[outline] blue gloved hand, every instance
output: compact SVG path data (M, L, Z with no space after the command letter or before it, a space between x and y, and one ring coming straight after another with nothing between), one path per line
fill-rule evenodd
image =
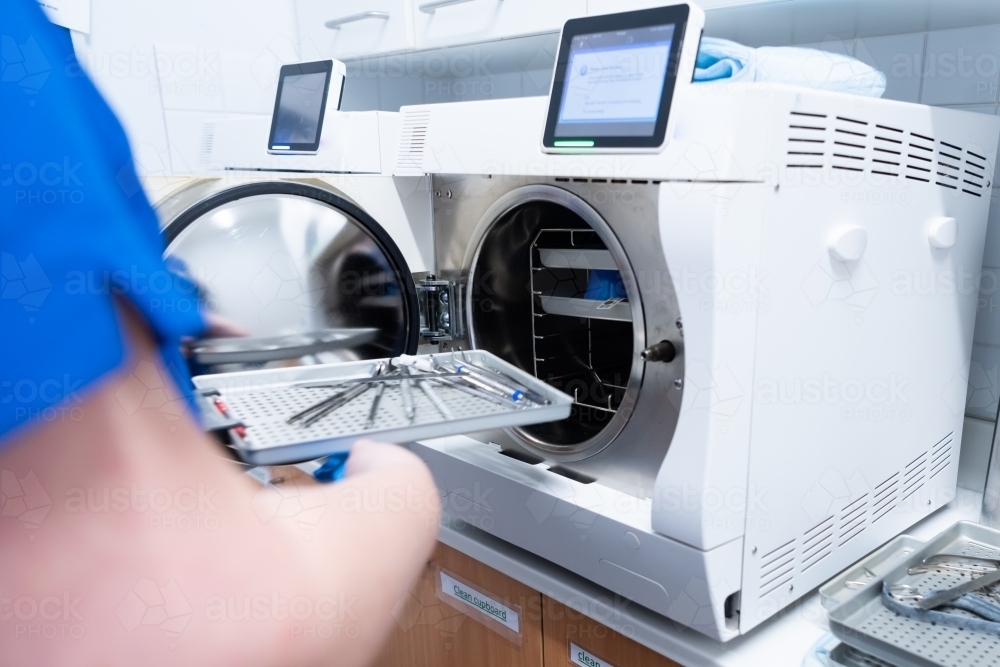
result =
M341 480L345 474L349 451L330 455L323 464L317 469L313 473L314 478L320 482L335 482Z

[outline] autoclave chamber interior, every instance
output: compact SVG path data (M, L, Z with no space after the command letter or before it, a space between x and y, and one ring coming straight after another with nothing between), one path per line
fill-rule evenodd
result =
M470 277L469 314L474 345L495 354L574 397L575 402L569 419L520 428L517 432L529 447L547 454L568 454L591 447L596 440L608 442L623 428L638 385L632 377L635 348L634 326L623 272L629 265L618 249L612 249L604 239L613 232L598 217L589 224L580 215L562 205L547 201L528 201L502 214L483 237Z

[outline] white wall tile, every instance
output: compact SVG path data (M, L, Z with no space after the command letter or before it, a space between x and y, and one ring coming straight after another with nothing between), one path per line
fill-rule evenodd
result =
M974 343L993 346L1000 348L1000 281L1000 269L984 267L979 282L979 291L974 339Z
M522 73L522 94L526 96L547 96L550 91L551 80L553 76L551 70L531 70L526 72Z
M923 82L921 102L934 105L953 104L996 103L1000 78L1000 26L995 25L951 30L929 32L923 70Z
M404 105L423 104L425 99L425 80L403 76L386 76L379 79L379 89L380 109L390 111L398 111L400 106Z
M373 110L380 109L379 102L379 80L374 77L368 77L360 75L352 76L350 70L346 79L342 101L342 109L346 111L367 110Z
M998 190L994 188L991 193L992 194L991 203L984 255L984 266L995 267L1000 267L1000 198Z
M489 95L491 99L496 99L518 97L522 95L522 72L503 72L484 77L489 86L490 91Z
M964 423L958 475L958 485L964 488L979 492L984 491L995 426L995 422L966 417Z
M854 45L852 39L841 39L832 35L819 42L815 42L806 44L796 44L792 46L800 48L810 48L846 56L853 56Z
M157 76L164 110L213 111L221 112L225 110L224 105L220 49L195 46L180 46L155 44Z
M855 44L854 56L863 62L880 70L886 75L887 85L883 98L910 102L918 102L920 90L920 75L923 59L925 33L912 33L908 34L858 39Z
M986 420L995 420L997 415L998 397L1000 390L998 386L998 372L1000 372L1000 348L974 344L969 373L969 390L967 396L965 415Z

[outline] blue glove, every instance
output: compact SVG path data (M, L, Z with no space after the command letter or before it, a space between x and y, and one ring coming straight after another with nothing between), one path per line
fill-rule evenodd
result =
M317 469L313 473L314 478L320 482L333 482L338 481L343 478L346 470L346 464L349 454L347 451L329 456L323 464Z

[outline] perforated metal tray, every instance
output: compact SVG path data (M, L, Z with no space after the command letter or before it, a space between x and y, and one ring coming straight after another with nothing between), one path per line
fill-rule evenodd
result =
M924 542L908 535L900 535L849 568L820 588L821 605L828 610L833 608L843 601L856 595L858 588L849 586L849 582L862 582L869 586L879 577L885 574L901 561L923 546ZM875 575L876 579L870 579L866 570Z
M198 376L192 380L202 394L213 394L225 407L228 420L222 422L236 453L243 461L256 465L277 465L313 459L348 450L356 440L367 437L385 442L401 443L491 429L514 427L563 419L569 416L574 399L486 351L473 350L465 353L468 361L484 368L499 371L527 389L533 390L551 402L546 405L520 406L511 402L492 402L437 383L431 386L455 418L447 421L414 384L411 393L417 414L412 424L403 413L400 383L387 383L379 405L376 422L372 428L364 429L376 391L370 390L309 427L286 423L288 417L335 393L336 389L295 387L299 384L370 378L378 364L387 359ZM207 420L219 421L218 407L215 400L203 400ZM452 360L451 354L429 355L447 362Z
M840 642L829 654L829 662L832 667L895 667L893 664L872 656L846 644Z
M923 590L947 587L957 582L938 581L944 576L939 572L911 575L906 571L929 556L944 553L993 558L1000 556L1000 532L971 522L959 522L905 558L900 560L897 565L851 597L846 598L829 612L830 629L838 639L862 651L899 667L980 667L988 665L1000 665L1000 637L991 634L937 625L901 616L883 606L881 599L883 581L915 586Z

